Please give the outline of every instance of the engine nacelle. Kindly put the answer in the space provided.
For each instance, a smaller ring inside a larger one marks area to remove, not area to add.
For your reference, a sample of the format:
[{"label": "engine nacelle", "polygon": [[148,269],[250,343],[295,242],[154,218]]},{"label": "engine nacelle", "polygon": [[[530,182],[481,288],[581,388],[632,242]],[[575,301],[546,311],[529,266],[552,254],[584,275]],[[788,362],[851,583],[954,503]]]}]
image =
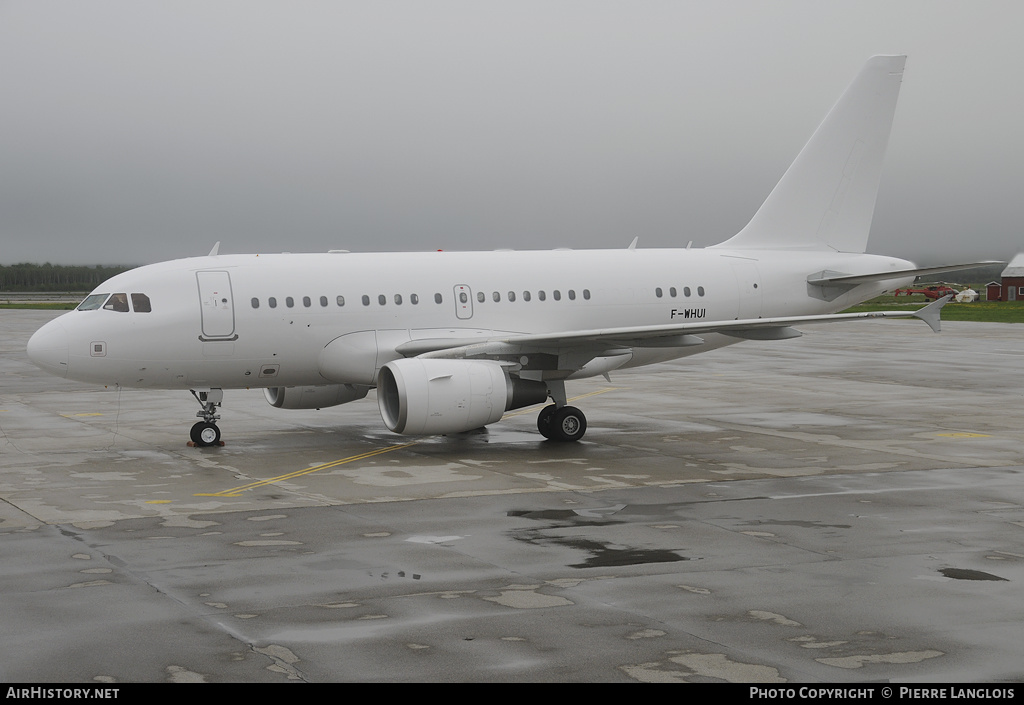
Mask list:
[{"label": "engine nacelle", "polygon": [[264,390],[267,401],[276,408],[293,409],[316,409],[338,405],[364,398],[368,394],[369,387],[343,384],[345,385],[328,385],[266,388]]},{"label": "engine nacelle", "polygon": [[377,382],[377,396],[382,419],[391,431],[402,434],[422,435],[464,432],[499,421],[506,410],[541,403],[547,399],[546,385],[542,382],[510,378],[501,365],[490,361],[429,359],[410,358],[391,361],[380,369]]}]

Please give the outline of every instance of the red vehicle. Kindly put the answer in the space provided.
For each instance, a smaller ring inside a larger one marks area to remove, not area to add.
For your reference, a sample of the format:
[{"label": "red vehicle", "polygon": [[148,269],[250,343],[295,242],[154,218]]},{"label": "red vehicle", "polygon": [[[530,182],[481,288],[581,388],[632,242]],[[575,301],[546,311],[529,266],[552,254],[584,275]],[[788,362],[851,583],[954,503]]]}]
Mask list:
[{"label": "red vehicle", "polygon": [[921,294],[932,301],[948,295],[957,295],[957,290],[945,285],[931,285],[933,286],[897,289],[894,293],[895,296],[904,295]]}]

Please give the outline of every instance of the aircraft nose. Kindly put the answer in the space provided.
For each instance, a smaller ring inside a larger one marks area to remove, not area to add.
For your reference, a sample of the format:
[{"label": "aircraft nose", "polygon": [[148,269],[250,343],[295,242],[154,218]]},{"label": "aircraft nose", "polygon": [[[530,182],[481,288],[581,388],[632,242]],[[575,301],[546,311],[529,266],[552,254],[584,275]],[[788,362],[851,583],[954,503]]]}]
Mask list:
[{"label": "aircraft nose", "polygon": [[63,325],[55,319],[43,326],[31,336],[27,346],[27,352],[31,361],[40,368],[52,374],[62,377],[66,377],[68,372],[68,334]]}]

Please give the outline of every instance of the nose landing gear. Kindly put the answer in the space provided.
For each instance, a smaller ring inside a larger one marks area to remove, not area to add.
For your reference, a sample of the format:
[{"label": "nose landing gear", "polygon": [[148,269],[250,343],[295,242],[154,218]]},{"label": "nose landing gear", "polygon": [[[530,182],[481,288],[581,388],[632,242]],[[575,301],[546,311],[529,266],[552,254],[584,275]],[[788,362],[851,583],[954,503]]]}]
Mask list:
[{"label": "nose landing gear", "polygon": [[198,447],[207,447],[217,445],[224,445],[221,441],[221,432],[215,421],[222,417],[214,412],[221,405],[223,397],[223,389],[190,390],[190,391],[202,408],[196,415],[204,420],[194,424],[190,432],[191,444]]}]

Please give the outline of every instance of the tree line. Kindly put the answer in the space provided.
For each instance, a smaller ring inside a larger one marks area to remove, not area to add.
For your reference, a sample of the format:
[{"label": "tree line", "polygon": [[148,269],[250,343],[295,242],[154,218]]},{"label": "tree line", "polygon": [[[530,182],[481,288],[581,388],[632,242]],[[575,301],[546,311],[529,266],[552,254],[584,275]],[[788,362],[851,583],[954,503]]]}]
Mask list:
[{"label": "tree line", "polygon": [[0,265],[0,291],[19,292],[45,291],[50,292],[89,292],[102,282],[116,275],[134,268],[134,266],[116,265],[65,265],[21,263],[12,265]]}]

